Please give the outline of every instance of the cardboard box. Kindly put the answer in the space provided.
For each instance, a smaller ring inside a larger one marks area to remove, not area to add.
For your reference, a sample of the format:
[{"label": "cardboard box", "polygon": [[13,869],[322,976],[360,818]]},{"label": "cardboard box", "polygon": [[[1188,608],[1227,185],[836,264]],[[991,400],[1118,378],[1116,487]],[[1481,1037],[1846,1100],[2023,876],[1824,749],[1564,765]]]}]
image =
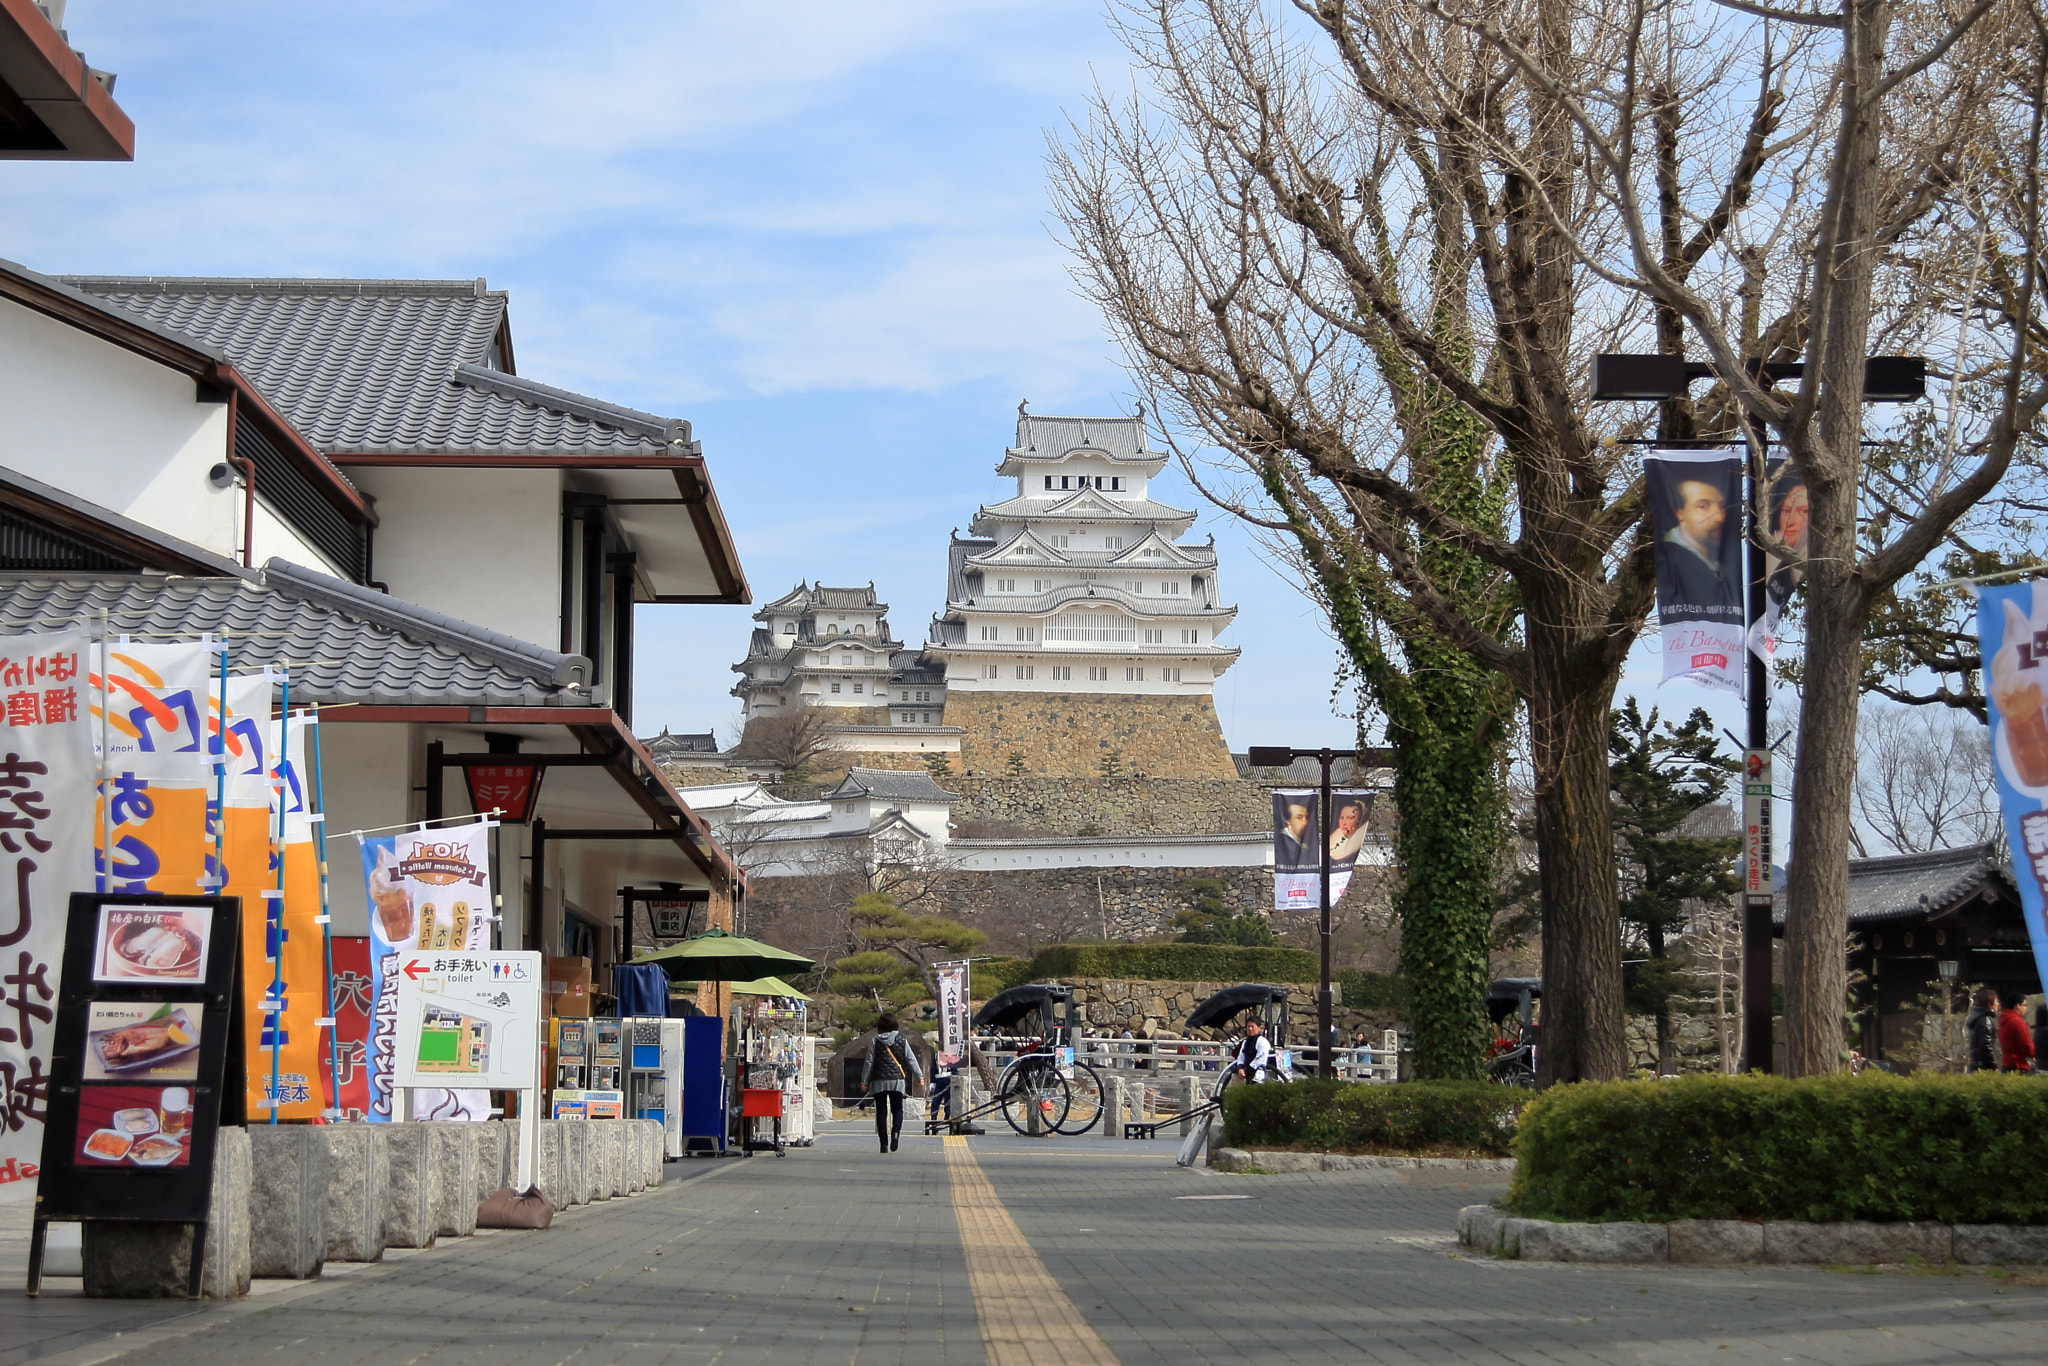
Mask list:
[{"label": "cardboard box", "polygon": [[550,1014],[559,1018],[587,1018],[591,1015],[590,994],[592,971],[590,960],[586,957],[546,957],[544,971],[550,1004]]}]

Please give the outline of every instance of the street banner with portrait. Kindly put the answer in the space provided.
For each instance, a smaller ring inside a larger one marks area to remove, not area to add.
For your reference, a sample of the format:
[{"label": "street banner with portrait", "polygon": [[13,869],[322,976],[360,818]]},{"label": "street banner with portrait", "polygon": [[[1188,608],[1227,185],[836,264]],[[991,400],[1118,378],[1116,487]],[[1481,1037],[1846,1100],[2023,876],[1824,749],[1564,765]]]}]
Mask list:
[{"label": "street banner with portrait", "polygon": [[966,1052],[967,1014],[967,987],[969,963],[958,962],[939,965],[935,970],[937,992],[939,1035],[936,1053],[939,1062],[947,1066],[956,1066]]},{"label": "street banner with portrait", "polygon": [[[1802,556],[1807,552],[1810,515],[1810,496],[1804,475],[1796,467],[1781,459],[1770,466],[1768,473],[1769,493],[1765,509],[1765,525],[1771,533]],[[1781,630],[1782,620],[1791,596],[1804,576],[1804,566],[1789,564],[1775,553],[1766,555],[1765,570],[1766,587],[1764,616],[1750,625],[1749,648],[1767,664],[1773,659]]]},{"label": "street banner with portrait", "polygon": [[48,1106],[54,1006],[60,983],[70,894],[93,889],[96,767],[85,696],[96,645],[83,633],[17,635],[0,644],[0,702],[6,707],[6,737],[0,744],[0,926],[0,1172],[0,1202],[25,1201],[35,1195]]},{"label": "street banner with portrait", "polygon": [[1659,621],[1664,653],[1663,679],[1684,678],[1708,687],[1740,694],[1743,689],[1746,640],[1742,521],[1742,453],[1724,448],[1713,450],[1659,449],[1645,457],[1644,470],[1653,527]]},{"label": "street banner with portrait", "polygon": [[2044,922],[2044,907],[2048,907],[2048,580],[1982,589],[1978,599],[1981,654],[1986,663],[1989,734],[1995,776],[2025,922],[2038,972],[2048,982],[2048,922]]},{"label": "street banner with portrait", "polygon": [[[1321,909],[1322,823],[1320,816],[1321,794],[1319,789],[1279,790],[1272,792],[1274,819],[1274,910]],[[1374,793],[1355,791],[1333,791],[1331,801],[1334,818],[1327,836],[1330,860],[1330,905],[1335,905],[1342,898],[1369,833]]]},{"label": "street banner with portrait", "polygon": [[[399,1021],[396,984],[402,955],[409,950],[483,950],[491,948],[492,900],[488,835],[494,823],[480,820],[473,823],[361,839],[361,856],[371,914],[369,943],[370,1017],[367,1082],[368,1117],[373,1123],[405,1118],[395,1113],[393,1092]],[[416,1094],[414,1103],[432,1110],[435,1118],[486,1118],[489,1092],[467,1088],[447,1090],[435,1095]]]}]

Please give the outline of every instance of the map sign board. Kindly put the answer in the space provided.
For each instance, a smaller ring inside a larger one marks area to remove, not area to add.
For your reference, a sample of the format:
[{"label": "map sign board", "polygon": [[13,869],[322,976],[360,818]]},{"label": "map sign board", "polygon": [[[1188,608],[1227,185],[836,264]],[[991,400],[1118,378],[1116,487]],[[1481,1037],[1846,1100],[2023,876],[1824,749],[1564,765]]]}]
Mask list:
[{"label": "map sign board", "polygon": [[397,954],[397,1030],[393,1080],[398,1087],[521,1090],[536,1087],[544,1011],[541,954],[529,951],[417,950]]}]

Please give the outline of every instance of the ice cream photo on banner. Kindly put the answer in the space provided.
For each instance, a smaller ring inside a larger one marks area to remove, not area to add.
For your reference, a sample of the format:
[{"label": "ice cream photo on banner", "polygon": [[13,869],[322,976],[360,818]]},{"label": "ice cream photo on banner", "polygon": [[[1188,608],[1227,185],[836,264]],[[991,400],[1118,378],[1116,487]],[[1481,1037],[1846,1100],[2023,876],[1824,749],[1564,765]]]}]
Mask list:
[{"label": "ice cream photo on banner", "polygon": [[2048,922],[2044,922],[2044,909],[2048,909],[2048,579],[1981,589],[1978,596],[1980,647],[1985,662],[1987,708],[1994,773],[2031,946],[2044,980],[2048,980]]}]

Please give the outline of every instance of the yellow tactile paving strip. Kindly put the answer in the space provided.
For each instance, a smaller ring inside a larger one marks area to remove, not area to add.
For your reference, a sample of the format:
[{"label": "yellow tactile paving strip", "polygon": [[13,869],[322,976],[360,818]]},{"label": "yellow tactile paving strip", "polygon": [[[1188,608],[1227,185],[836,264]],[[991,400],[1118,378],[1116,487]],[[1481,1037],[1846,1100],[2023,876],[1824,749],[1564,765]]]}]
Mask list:
[{"label": "yellow tactile paving strip", "polygon": [[969,1283],[989,1366],[1117,1366],[1117,1360],[1047,1271],[984,1176],[963,1137],[946,1136],[944,1150]]}]

